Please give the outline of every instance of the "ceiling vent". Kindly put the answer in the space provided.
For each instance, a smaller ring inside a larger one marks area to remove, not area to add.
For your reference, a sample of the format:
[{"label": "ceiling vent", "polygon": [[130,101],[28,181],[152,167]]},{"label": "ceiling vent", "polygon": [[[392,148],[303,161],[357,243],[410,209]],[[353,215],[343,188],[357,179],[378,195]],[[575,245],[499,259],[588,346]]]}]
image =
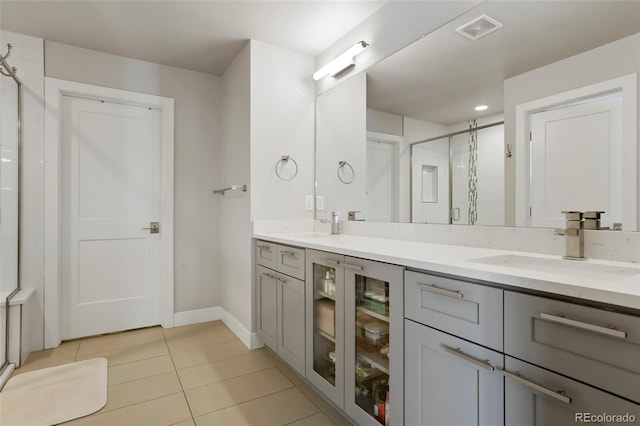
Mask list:
[{"label": "ceiling vent", "polygon": [[503,25],[497,21],[485,15],[483,15],[461,26],[454,31],[472,40],[476,40],[488,34],[501,28]]}]

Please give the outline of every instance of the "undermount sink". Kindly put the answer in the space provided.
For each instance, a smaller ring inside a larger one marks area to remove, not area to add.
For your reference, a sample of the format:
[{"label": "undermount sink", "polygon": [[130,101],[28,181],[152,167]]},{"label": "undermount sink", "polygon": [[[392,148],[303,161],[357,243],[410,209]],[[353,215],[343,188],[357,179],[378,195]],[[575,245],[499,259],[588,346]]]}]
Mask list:
[{"label": "undermount sink", "polygon": [[521,255],[500,255],[469,260],[472,262],[507,267],[531,271],[560,274],[573,277],[597,280],[619,280],[640,274],[640,268],[627,267],[610,265],[589,263],[588,261],[579,261],[560,259],[552,259]]}]

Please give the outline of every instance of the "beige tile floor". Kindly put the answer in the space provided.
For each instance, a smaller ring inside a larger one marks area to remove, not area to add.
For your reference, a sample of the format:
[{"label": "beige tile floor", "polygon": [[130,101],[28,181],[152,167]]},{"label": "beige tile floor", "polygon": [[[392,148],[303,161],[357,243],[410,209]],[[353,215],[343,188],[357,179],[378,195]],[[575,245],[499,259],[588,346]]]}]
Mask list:
[{"label": "beige tile floor", "polygon": [[267,349],[249,351],[221,321],[214,321],[195,325],[165,329],[157,327],[66,342],[54,349],[32,353],[22,367],[16,370],[15,374],[95,357],[108,358],[108,401],[105,407],[91,415],[65,424],[70,425],[132,426],[207,425],[233,426],[240,425],[287,425],[304,426],[349,425],[348,421]]}]

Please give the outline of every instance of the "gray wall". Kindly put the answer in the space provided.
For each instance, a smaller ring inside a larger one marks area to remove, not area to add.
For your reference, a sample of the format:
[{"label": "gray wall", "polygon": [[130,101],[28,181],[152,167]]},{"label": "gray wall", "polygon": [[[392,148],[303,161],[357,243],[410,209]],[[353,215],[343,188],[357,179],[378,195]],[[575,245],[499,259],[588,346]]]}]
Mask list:
[{"label": "gray wall", "polygon": [[[510,144],[515,149],[516,132],[515,123],[516,118],[515,109],[517,105],[556,94],[564,92],[640,71],[640,34],[636,34],[531,71],[505,80],[504,93],[505,144]],[[514,150],[512,158],[505,162],[505,214],[506,226],[515,225],[515,160],[516,154]]]},{"label": "gray wall", "polygon": [[175,102],[175,196],[174,313],[220,305],[218,293],[219,264],[218,245],[219,198],[212,195],[210,191],[218,186],[217,159],[220,133],[219,110],[221,103],[221,78],[212,75],[121,57],[49,41],[45,41],[45,76],[102,86],[173,98]]}]

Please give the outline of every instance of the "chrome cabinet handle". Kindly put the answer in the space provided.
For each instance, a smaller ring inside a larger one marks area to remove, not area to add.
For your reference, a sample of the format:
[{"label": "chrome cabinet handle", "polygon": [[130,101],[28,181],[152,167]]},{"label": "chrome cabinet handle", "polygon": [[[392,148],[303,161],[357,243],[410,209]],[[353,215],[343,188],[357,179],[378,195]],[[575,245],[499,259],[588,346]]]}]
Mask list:
[{"label": "chrome cabinet handle", "polygon": [[282,282],[283,284],[287,282],[287,280],[283,278],[281,278],[277,276],[273,278],[277,279],[275,280]]},{"label": "chrome cabinet handle", "polygon": [[443,344],[442,346],[445,351],[457,357],[474,364],[482,368],[490,371],[494,371],[495,367],[487,360],[486,361],[480,360],[465,353],[460,350],[460,348],[455,348],[449,347]]},{"label": "chrome cabinet handle", "polygon": [[563,316],[559,316],[546,313],[539,314],[541,319],[565,325],[572,327],[597,333],[622,339],[627,339],[627,333],[623,331],[615,329],[582,322],[570,319]]},{"label": "chrome cabinet handle", "polygon": [[428,284],[418,283],[418,285],[422,290],[443,295],[450,297],[457,298],[463,298],[463,293],[460,291],[454,291],[441,288]]},{"label": "chrome cabinet handle", "polygon": [[271,246],[265,245],[258,245],[257,247],[262,250],[271,251]]},{"label": "chrome cabinet handle", "polygon": [[356,270],[361,271],[365,270],[364,269],[364,267],[347,263],[342,264],[347,268]]},{"label": "chrome cabinet handle", "polygon": [[286,255],[291,257],[296,258],[296,253],[295,253],[291,251],[281,251],[282,256],[283,255]]},{"label": "chrome cabinet handle", "polygon": [[341,263],[340,262],[332,259],[321,259],[322,262],[332,265],[337,266]]},{"label": "chrome cabinet handle", "polygon": [[512,373],[506,370],[501,370],[501,372],[504,376],[509,378],[517,382],[538,392],[548,396],[566,404],[571,404],[571,398],[565,395],[563,390],[554,391],[550,389],[544,387],[536,383],[530,381],[521,376],[522,375]]},{"label": "chrome cabinet handle", "polygon": [[277,279],[276,276],[273,275],[265,272],[264,271],[261,275],[265,276],[271,279]]}]

